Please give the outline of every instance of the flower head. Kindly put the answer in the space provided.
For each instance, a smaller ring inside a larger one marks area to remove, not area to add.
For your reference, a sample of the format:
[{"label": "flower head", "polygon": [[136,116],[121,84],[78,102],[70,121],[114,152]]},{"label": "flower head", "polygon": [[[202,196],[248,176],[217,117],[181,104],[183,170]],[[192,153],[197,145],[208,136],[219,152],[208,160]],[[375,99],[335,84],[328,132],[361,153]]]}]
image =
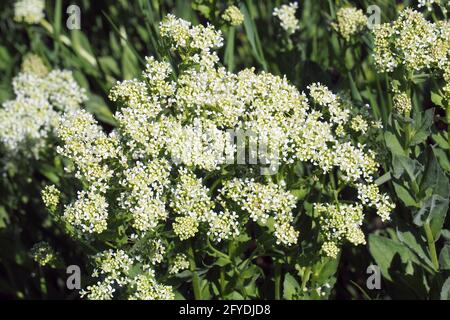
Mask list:
[{"label": "flower head", "polygon": [[238,26],[242,24],[244,20],[244,16],[240,10],[236,6],[232,5],[227,8],[222,15],[222,19],[228,23],[232,26]]},{"label": "flower head", "polygon": [[45,16],[44,12],[45,6],[45,0],[18,0],[14,5],[14,19],[19,22],[25,22],[29,24],[36,24],[40,22]]},{"label": "flower head", "polygon": [[341,8],[336,12],[337,20],[331,25],[347,42],[354,36],[364,30],[367,24],[367,18],[362,10],[351,7],[347,7],[345,8]]},{"label": "flower head", "polygon": [[281,7],[275,8],[273,12],[273,16],[277,17],[279,19],[281,27],[285,30],[288,35],[290,35],[294,33],[300,28],[298,19],[295,16],[296,11],[298,8],[298,2],[293,2],[286,5],[282,5]]}]

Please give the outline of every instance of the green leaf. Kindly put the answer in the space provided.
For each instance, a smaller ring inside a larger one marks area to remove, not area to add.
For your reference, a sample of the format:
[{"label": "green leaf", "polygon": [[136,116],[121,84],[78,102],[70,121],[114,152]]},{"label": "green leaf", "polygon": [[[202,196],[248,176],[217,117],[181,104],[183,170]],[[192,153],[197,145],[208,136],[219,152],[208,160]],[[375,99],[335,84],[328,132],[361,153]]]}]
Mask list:
[{"label": "green leaf", "polygon": [[385,132],[384,136],[387,147],[389,148],[392,154],[406,156],[405,152],[402,146],[397,138],[393,133],[389,132]]},{"label": "green leaf", "polygon": [[296,197],[297,197],[298,200],[302,200],[303,199],[309,194],[310,190],[309,188],[299,188],[301,189],[297,189],[289,190],[290,193]]},{"label": "green leaf", "polygon": [[102,97],[92,94],[90,94],[88,100],[85,104],[86,108],[86,110],[92,113],[100,120],[104,122],[115,126],[116,122],[113,115],[107,106]]},{"label": "green leaf", "polygon": [[107,75],[120,76],[120,69],[116,61],[116,60],[109,56],[99,57],[99,62],[100,66]]},{"label": "green leaf", "polygon": [[434,238],[437,239],[443,226],[449,205],[449,198],[444,198],[439,195],[434,194],[426,200],[422,207],[414,214],[414,223],[418,226],[422,226],[426,223],[430,223]]},{"label": "green leaf", "polygon": [[443,171],[433,153],[428,151],[427,156],[429,160],[422,178],[420,185],[420,189],[424,191],[427,195],[435,194],[439,195],[447,199],[450,195],[450,183],[448,178]]},{"label": "green leaf", "polygon": [[433,134],[432,135],[433,140],[437,143],[440,148],[445,149],[449,149],[449,147],[446,136],[447,132],[442,132]]},{"label": "green leaf", "polygon": [[379,186],[391,180],[392,178],[392,177],[390,172],[387,172],[377,179],[376,179],[374,183],[378,186]]},{"label": "green leaf", "polygon": [[230,27],[228,33],[227,40],[224,57],[224,62],[227,67],[228,71],[233,72],[235,65],[234,61],[235,33],[235,27]]},{"label": "green leaf", "polygon": [[450,298],[450,277],[448,277],[444,283],[441,290],[440,297],[441,300],[449,300]]},{"label": "green leaf", "polygon": [[412,251],[417,255],[422,262],[422,266],[430,272],[434,272],[435,269],[433,264],[428,255],[426,243],[421,237],[420,235],[415,232],[417,231],[413,229],[408,231],[405,226],[402,224],[401,231],[399,226],[397,229],[397,233],[398,239],[408,247]]},{"label": "green leaf", "polygon": [[264,70],[267,70],[267,64],[264,57],[261,46],[257,29],[252,18],[247,9],[247,6],[241,2],[240,9],[244,16],[244,28],[254,56],[262,66]]},{"label": "green leaf", "polygon": [[393,182],[394,188],[397,195],[402,201],[405,205],[405,206],[412,207],[417,207],[418,205],[416,201],[412,196],[408,190],[403,186],[395,182]]},{"label": "green leaf", "polygon": [[389,270],[393,261],[395,256],[398,255],[403,263],[409,262],[413,262],[417,263],[418,261],[414,254],[410,251],[407,247],[400,243],[385,237],[373,234],[371,234],[368,239],[369,249],[370,252],[375,261],[380,268],[383,276],[392,282],[392,278]]},{"label": "green leaf", "polygon": [[441,270],[450,270],[450,244],[446,244],[442,249],[439,256],[439,265]]},{"label": "green leaf", "polygon": [[450,231],[445,229],[444,229],[442,230],[441,231],[441,235],[445,240],[450,241]]},{"label": "green leaf", "polygon": [[411,181],[416,181],[416,178],[422,173],[424,168],[422,164],[418,161],[405,156],[399,155],[394,154],[392,160],[392,165],[394,169],[393,172],[395,178],[400,178],[405,171],[407,173]]},{"label": "green leaf", "polygon": [[447,152],[437,147],[433,147],[432,149],[435,156],[443,170],[447,172],[448,173],[450,173],[450,163]]},{"label": "green leaf", "polygon": [[7,48],[3,46],[0,46],[0,70],[7,70],[11,68],[12,63],[12,59]]},{"label": "green leaf", "polygon": [[443,97],[437,93],[432,91],[431,94],[431,101],[436,105],[444,108],[443,99]]},{"label": "green leaf", "polygon": [[214,264],[220,267],[223,267],[231,263],[232,262],[228,259],[223,257],[218,257],[220,258],[216,260]]},{"label": "green leaf", "polygon": [[127,80],[135,78],[139,73],[139,62],[133,51],[132,51],[128,45],[127,44],[124,48],[124,49],[121,62],[122,64],[122,74],[123,78]]},{"label": "green leaf", "polygon": [[312,276],[312,280],[316,283],[322,285],[328,282],[330,282],[330,279],[336,275],[337,270],[339,263],[339,259],[329,258],[322,258],[320,262],[318,262],[314,268],[314,272]]},{"label": "green leaf", "polygon": [[81,31],[77,30],[71,30],[71,40],[72,46],[74,50],[82,59],[84,61],[88,63],[88,65],[85,65],[86,69],[88,70],[92,69],[92,66],[97,67],[97,62],[94,56],[89,40]]},{"label": "green leaf", "polygon": [[39,172],[53,183],[55,184],[59,184],[59,177],[57,173],[57,171],[54,167],[44,163],[41,163],[38,169],[39,171]]},{"label": "green leaf", "polygon": [[414,130],[412,134],[412,138],[410,144],[412,145],[416,145],[423,142],[427,139],[431,132],[430,128],[433,123],[434,117],[434,109],[429,109],[424,112],[415,114],[414,125]]},{"label": "green leaf", "polygon": [[6,226],[9,222],[9,217],[7,212],[4,206],[0,206],[0,229],[5,228]]},{"label": "green leaf", "polygon": [[295,296],[300,290],[300,286],[296,279],[290,274],[286,273],[284,278],[283,289],[283,298],[287,300],[291,300],[295,298]]}]

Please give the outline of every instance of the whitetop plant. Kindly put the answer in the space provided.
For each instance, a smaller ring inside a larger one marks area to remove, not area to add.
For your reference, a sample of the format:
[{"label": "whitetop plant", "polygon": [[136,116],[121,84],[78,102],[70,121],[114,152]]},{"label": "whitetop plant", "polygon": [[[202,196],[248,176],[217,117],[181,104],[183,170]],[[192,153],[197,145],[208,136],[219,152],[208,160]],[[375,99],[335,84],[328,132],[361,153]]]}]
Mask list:
[{"label": "whitetop plant", "polygon": [[59,119],[64,112],[78,110],[86,99],[85,90],[78,85],[74,79],[71,71],[65,70],[48,70],[40,58],[34,55],[28,55],[23,62],[21,71],[13,80],[13,89],[16,96],[14,100],[6,101],[0,109],[0,144],[8,157],[20,156],[28,158],[39,158],[40,153],[48,147],[48,139],[53,133],[54,128],[58,125]]},{"label": "whitetop plant", "polygon": [[279,7],[275,8],[273,12],[273,16],[278,18],[281,26],[286,32],[289,35],[293,34],[300,28],[299,21],[295,15],[298,8],[298,2],[293,2],[288,4],[289,5],[284,4]]},{"label": "whitetop plant", "polygon": [[337,32],[348,42],[351,38],[365,30],[367,26],[368,20],[363,11],[359,9],[352,7],[345,7],[339,9],[336,14],[336,21],[331,24],[332,28]]},{"label": "whitetop plant", "polygon": [[55,265],[58,261],[59,256],[57,254],[53,248],[52,248],[48,242],[42,241],[37,243],[30,249],[30,254],[33,260],[37,263],[42,267],[47,266],[55,266]]},{"label": "whitetop plant", "polygon": [[430,72],[439,78],[443,78],[445,84],[443,88],[444,93],[448,99],[450,96],[450,23],[444,20],[435,22],[427,21],[421,13],[408,8],[401,12],[398,18],[394,22],[382,24],[378,26],[374,29],[374,56],[375,64],[379,72],[392,72],[402,67],[409,81],[413,75],[423,72]]},{"label": "whitetop plant", "polygon": [[230,25],[233,26],[238,26],[242,24],[244,20],[244,16],[242,12],[240,11],[238,7],[237,7],[233,5],[226,8],[221,17],[226,22]]},{"label": "whitetop plant", "polygon": [[[246,226],[252,225],[272,239],[275,248],[295,248],[303,234],[296,225],[296,218],[302,214],[299,210],[299,199],[290,190],[291,186],[278,177],[284,169],[300,164],[311,167],[319,177],[336,172],[337,184],[334,199],[318,199],[314,207],[316,221],[321,231],[323,246],[318,255],[336,257],[343,242],[365,244],[364,235],[360,228],[366,207],[375,207],[382,220],[388,220],[393,206],[388,197],[372,186],[378,167],[375,153],[352,137],[355,131],[358,137],[378,125],[371,120],[358,117],[341,98],[319,83],[311,84],[308,94],[300,92],[284,78],[266,72],[256,73],[254,69],[245,69],[234,75],[218,65],[218,56],[211,50],[222,45],[222,36],[212,26],[192,25],[170,14],[160,25],[161,34],[179,61],[179,75],[175,76],[169,63],[149,57],[142,78],[118,83],[111,91],[110,98],[121,106],[115,115],[118,125],[110,134],[105,133],[90,114],[82,110],[70,111],[61,119],[57,133],[62,143],[57,151],[72,163],[67,170],[73,170],[82,187],[75,200],[63,206],[62,219],[75,234],[88,241],[101,241],[109,234],[118,232],[127,238],[117,246],[117,250],[104,252],[95,257],[97,268],[92,276],[101,278],[97,283],[87,287],[82,294],[92,299],[120,297],[154,299],[175,297],[172,288],[159,283],[158,279],[166,279],[189,267],[185,258],[193,259],[192,252],[179,252],[193,241],[218,244],[248,233]],[[251,130],[258,136],[269,136],[269,149],[275,149],[280,156],[274,160],[280,171],[275,175],[262,175],[259,169],[266,164],[238,164],[220,162],[229,139],[229,129]],[[337,190],[345,187],[360,195],[361,200],[353,203],[341,202]],[[194,128],[208,128],[200,134]],[[50,205],[54,202],[52,196],[46,196]],[[144,243],[149,252],[138,249]]]},{"label": "whitetop plant", "polygon": [[24,22],[30,24],[36,24],[40,22],[40,21],[46,17],[44,12],[45,6],[45,0],[19,0],[14,5],[14,19],[18,22]]}]

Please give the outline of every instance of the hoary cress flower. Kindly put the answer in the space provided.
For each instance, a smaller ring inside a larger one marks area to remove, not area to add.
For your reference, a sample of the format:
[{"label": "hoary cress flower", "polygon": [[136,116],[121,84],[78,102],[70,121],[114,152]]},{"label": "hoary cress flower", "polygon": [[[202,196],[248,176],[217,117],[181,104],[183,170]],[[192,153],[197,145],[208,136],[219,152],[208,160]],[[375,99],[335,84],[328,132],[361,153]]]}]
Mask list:
[{"label": "hoary cress flower", "polygon": [[244,16],[240,10],[236,6],[232,5],[233,6],[230,6],[226,9],[225,10],[221,16],[223,20],[232,26],[238,26],[242,24],[244,20]]},{"label": "hoary cress flower", "polygon": [[[75,201],[64,205],[62,217],[81,236],[92,240],[117,225],[129,235],[129,242],[147,243],[150,254],[127,253],[126,248],[100,253],[95,259],[97,267],[92,275],[101,279],[83,291],[86,297],[95,299],[112,298],[125,292],[127,298],[164,299],[173,297],[172,289],[157,282],[157,271],[166,270],[168,274],[175,274],[189,266],[183,253],[173,251],[187,241],[207,238],[216,243],[234,239],[247,231],[245,227],[249,222],[272,234],[274,245],[290,247],[297,244],[301,235],[293,219],[298,215],[297,200],[283,181],[276,182],[258,169],[302,162],[316,168],[324,174],[336,169],[342,182],[359,193],[361,201],[353,203],[315,203],[315,212],[323,240],[323,254],[335,257],[344,241],[358,245],[366,242],[360,228],[364,207],[375,207],[382,220],[388,220],[393,206],[386,195],[381,194],[373,185],[378,166],[374,153],[367,146],[353,142],[349,130],[362,132],[374,124],[370,121],[354,117],[340,98],[321,84],[315,83],[308,87],[308,94],[300,92],[284,78],[266,72],[256,73],[254,69],[246,69],[234,74],[220,66],[214,49],[222,45],[222,34],[211,26],[195,25],[169,14],[160,24],[162,38],[180,59],[183,67],[175,80],[169,63],[149,57],[141,78],[120,82],[110,91],[110,99],[120,106],[116,114],[117,128],[106,134],[90,114],[80,109],[67,112],[60,122],[57,133],[62,143],[57,151],[72,162],[75,176],[85,186]],[[245,166],[228,163],[225,154],[237,151],[230,139],[230,129],[254,132],[253,141],[267,141],[264,162]],[[221,178],[219,184],[211,185],[206,177]],[[174,261],[172,265],[157,268],[167,259]],[[231,172],[231,176],[222,174],[223,170]],[[141,272],[129,271],[137,267]]]},{"label": "hoary cress flower", "polygon": [[298,8],[298,2],[293,2],[288,4],[289,5],[284,4],[279,7],[275,8],[273,12],[273,16],[278,18],[281,27],[285,30],[288,35],[295,33],[300,27],[299,22],[295,15]]},{"label": "hoary cress flower", "polygon": [[45,0],[18,0],[14,5],[14,20],[18,22],[24,22],[30,24],[38,24],[41,20],[45,18],[44,10],[45,8]]},{"label": "hoary cress flower", "polygon": [[59,119],[64,112],[78,110],[86,99],[85,90],[78,85],[74,79],[71,71],[65,70],[55,70],[49,71],[38,56],[32,55],[27,55],[22,65],[22,70],[13,80],[13,88],[15,95],[15,99],[4,102],[0,112],[0,146],[8,156],[13,157],[19,155],[26,158],[39,158],[40,152],[47,148],[47,138],[53,134],[54,128],[59,124]]},{"label": "hoary cress flower", "polygon": [[38,263],[41,266],[47,266],[45,265],[54,266],[58,259],[58,256],[54,249],[50,246],[50,244],[44,241],[43,241],[36,243],[30,250],[30,254],[34,261]]},{"label": "hoary cress flower", "polygon": [[351,7],[345,7],[338,10],[336,14],[336,21],[331,24],[332,28],[337,32],[348,42],[352,37],[361,32],[366,28],[368,19],[367,18],[362,10]]},{"label": "hoary cress flower", "polygon": [[[406,74],[411,74],[423,72],[428,72],[443,79],[445,83],[443,91],[448,100],[450,97],[450,22],[445,20],[434,22],[427,21],[421,13],[408,8],[401,12],[397,20],[391,23],[386,23],[379,25],[374,28],[374,58],[375,64],[379,72],[392,72],[399,68],[403,68]],[[408,112],[408,106],[403,95],[397,96],[397,103],[402,105],[399,110],[403,113]]]}]

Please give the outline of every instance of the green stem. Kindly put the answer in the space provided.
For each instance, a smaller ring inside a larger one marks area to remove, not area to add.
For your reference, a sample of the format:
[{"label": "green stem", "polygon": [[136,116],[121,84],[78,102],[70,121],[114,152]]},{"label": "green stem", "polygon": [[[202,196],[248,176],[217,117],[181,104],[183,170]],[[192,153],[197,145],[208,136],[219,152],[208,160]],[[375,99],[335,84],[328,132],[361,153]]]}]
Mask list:
[{"label": "green stem", "polygon": [[411,127],[410,123],[406,123],[405,126],[405,141],[404,150],[407,156],[408,154],[409,156],[410,148],[409,150],[411,138]]},{"label": "green stem", "polygon": [[[60,34],[57,40],[58,41],[69,47],[73,48],[75,52],[76,52],[82,57],[89,62],[92,66],[97,67],[97,62],[95,58],[93,56],[80,46],[76,47],[68,37]],[[53,27],[47,20],[43,19],[40,21],[40,25],[45,29],[52,35],[54,36],[55,32]]]},{"label": "green stem", "polygon": [[428,248],[430,252],[432,262],[436,270],[440,269],[439,268],[439,264],[436,251],[435,243],[431,228],[429,222],[427,222],[424,224],[424,228],[427,240],[428,246]]},{"label": "green stem", "polygon": [[278,265],[275,266],[274,275],[274,280],[275,284],[274,288],[275,292],[274,297],[275,295],[275,300],[280,300],[280,295],[281,277],[281,267]]},{"label": "green stem", "polygon": [[309,280],[311,273],[311,267],[307,266],[309,267],[305,267],[305,271],[303,272],[302,279],[301,288],[301,292],[304,292],[304,290],[306,287],[306,285]]},{"label": "green stem", "polygon": [[193,247],[191,242],[188,248],[189,260],[190,271],[192,272],[192,283],[195,300],[202,300],[200,286],[200,280],[198,275],[196,271],[196,266],[194,252]]},{"label": "green stem", "polygon": [[223,268],[221,268],[220,271],[220,279],[221,295],[222,299],[226,298],[225,297],[226,284],[225,277],[225,273]]},{"label": "green stem", "polygon": [[447,138],[449,149],[450,147],[450,102],[448,102],[446,110],[446,114],[447,130]]}]

